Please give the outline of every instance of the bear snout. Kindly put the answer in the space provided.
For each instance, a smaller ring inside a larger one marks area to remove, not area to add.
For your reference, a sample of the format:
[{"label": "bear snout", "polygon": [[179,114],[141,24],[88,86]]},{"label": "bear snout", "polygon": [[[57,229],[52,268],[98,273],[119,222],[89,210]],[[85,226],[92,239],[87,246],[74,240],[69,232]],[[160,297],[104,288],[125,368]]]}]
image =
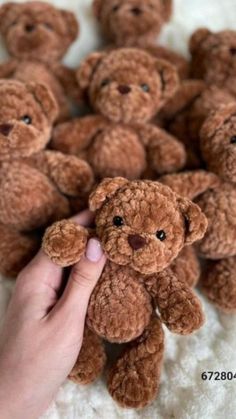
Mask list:
[{"label": "bear snout", "polygon": [[33,32],[36,28],[37,27],[33,24],[26,24],[24,28],[25,30],[25,32],[29,33]]},{"label": "bear snout", "polygon": [[4,123],[6,124],[0,124],[0,134],[1,134],[7,137],[9,135],[13,128],[13,126],[14,125],[10,124]]},{"label": "bear snout", "polygon": [[128,238],[128,242],[130,246],[133,250],[138,250],[142,248],[146,245],[146,239],[143,237],[139,235],[135,234],[136,235],[129,235]]},{"label": "bear snout", "polygon": [[130,86],[126,85],[119,85],[117,88],[120,94],[125,95],[130,93],[131,91],[131,90]]},{"label": "bear snout", "polygon": [[142,10],[138,7],[134,7],[131,9],[131,13],[136,16],[140,16],[142,14]]}]

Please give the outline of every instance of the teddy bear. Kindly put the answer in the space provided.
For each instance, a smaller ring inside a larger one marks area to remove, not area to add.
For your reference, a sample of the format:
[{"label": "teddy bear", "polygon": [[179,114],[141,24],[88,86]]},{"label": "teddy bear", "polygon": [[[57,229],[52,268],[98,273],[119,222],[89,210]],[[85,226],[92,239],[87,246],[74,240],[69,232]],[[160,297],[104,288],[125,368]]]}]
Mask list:
[{"label": "teddy bear", "polygon": [[236,62],[235,58],[236,54],[236,31],[230,30],[226,30],[215,33],[206,28],[201,28],[194,32],[190,40],[190,52],[192,56],[191,65],[191,77],[204,80],[209,85],[214,85],[227,90],[235,97],[236,95],[236,79],[235,75],[236,69]]},{"label": "teddy bear", "polygon": [[236,176],[235,164],[236,160],[236,152],[235,148],[236,140],[235,134],[236,130],[236,104],[234,103],[220,109],[211,115],[206,121],[201,130],[201,148],[203,156],[209,170],[218,175],[221,180],[220,186],[212,191],[209,191],[205,197],[200,196],[198,202],[207,217],[209,221],[209,227],[205,237],[201,243],[199,248],[201,255],[211,260],[207,268],[202,281],[202,287],[209,300],[222,310],[226,312],[232,312],[236,313],[236,281],[235,277],[236,257]]},{"label": "teddy bear", "polygon": [[235,163],[236,159],[236,151],[235,147],[236,141],[235,133],[236,129],[236,104],[232,103],[218,110],[210,115],[205,122],[201,130],[201,146],[202,154],[209,172],[208,176],[211,175],[213,182],[209,188],[205,189],[206,181],[202,175],[199,175],[199,171],[188,172],[164,177],[164,183],[169,186],[177,193],[181,191],[183,195],[191,198],[195,197],[195,202],[199,205],[206,216],[208,221],[208,226],[207,231],[203,239],[197,245],[198,253],[206,262],[201,278],[201,288],[211,302],[224,312],[229,313],[236,313],[236,282],[235,278],[236,256],[236,189],[235,185],[236,179]]},{"label": "teddy bear", "polygon": [[[175,275],[170,266],[183,248],[202,238],[207,228],[206,218],[198,206],[189,200],[177,195],[167,186],[156,181],[144,180],[129,181],[122,177],[104,179],[91,194],[89,200],[89,209],[95,213],[95,231],[91,232],[69,220],[59,221],[47,229],[43,239],[43,248],[46,253],[56,264],[65,267],[76,263],[84,253],[89,236],[97,235],[107,258],[104,270],[92,294],[87,312],[86,329],[81,353],[69,378],[78,383],[88,383],[97,378],[104,366],[106,358],[102,344],[102,339],[117,344],[128,344],[108,372],[108,388],[111,395],[122,407],[133,408],[142,408],[153,400],[158,389],[164,350],[164,335],[161,323],[166,325],[170,331],[183,335],[196,331],[204,323],[204,317],[200,302],[191,288],[182,278]],[[158,306],[159,314],[154,310]]]},{"label": "teddy bear", "polygon": [[57,104],[52,94],[45,85],[31,82],[27,84],[14,80],[0,80],[0,83],[0,228],[1,241],[0,246],[0,271],[3,275],[14,277],[26,264],[40,246],[40,231],[52,222],[70,215],[70,199],[77,198],[80,194],[89,192],[93,183],[93,173],[88,164],[74,156],[63,155],[62,153],[45,149],[50,137],[53,123],[57,117],[58,109]]},{"label": "teddy bear", "polygon": [[165,23],[169,21],[172,13],[173,5],[172,0],[94,0],[93,5],[94,14],[99,23],[104,36],[110,43],[109,48],[122,47],[142,47],[157,58],[165,59],[176,66],[181,78],[187,78],[189,71],[189,62],[182,56],[172,50],[156,44],[156,39]]},{"label": "teddy bear", "polygon": [[38,1],[31,1],[20,4],[12,2],[8,2],[0,7],[0,32],[7,48],[12,58],[5,63],[0,65],[0,78],[14,78],[23,82],[35,82],[39,81],[47,85],[51,89],[54,94],[59,106],[59,113],[58,117],[61,121],[69,118],[70,114],[70,109],[69,96],[73,97],[76,89],[76,81],[74,71],[63,65],[60,62],[70,46],[77,37],[79,28],[77,20],[72,12],[64,10],[60,10],[47,3]]},{"label": "teddy bear", "polygon": [[234,101],[234,98],[228,91],[213,85],[209,87],[204,81],[196,80],[183,80],[174,96],[165,104],[158,117],[158,123],[162,125],[165,129],[183,142],[187,152],[187,158],[186,169],[196,169],[204,166],[203,158],[201,154],[200,139],[200,129],[208,115],[219,107],[226,105]]},{"label": "teddy bear", "polygon": [[146,52],[135,48],[122,48],[107,52],[98,52],[90,54],[81,64],[77,72],[79,88],[87,99],[95,114],[73,120],[57,125],[53,131],[51,147],[62,152],[79,155],[89,162],[98,180],[107,177],[123,176],[132,179],[140,178],[147,168],[151,172],[161,174],[179,170],[185,165],[186,153],[183,144],[167,132],[148,122],[164,105],[168,98],[173,95],[178,85],[178,78],[176,69],[164,60],[158,60]]}]

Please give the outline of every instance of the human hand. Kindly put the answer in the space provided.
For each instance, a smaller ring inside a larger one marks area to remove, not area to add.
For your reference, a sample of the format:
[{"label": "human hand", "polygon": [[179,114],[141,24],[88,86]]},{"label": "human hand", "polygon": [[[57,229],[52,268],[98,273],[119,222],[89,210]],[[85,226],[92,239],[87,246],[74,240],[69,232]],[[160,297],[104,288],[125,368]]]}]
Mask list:
[{"label": "human hand", "polygon": [[[37,418],[44,412],[55,397],[60,386],[71,371],[77,359],[82,343],[85,318],[89,299],[94,287],[102,272],[105,262],[105,257],[99,243],[96,239],[90,239],[88,243],[85,256],[73,267],[64,291],[60,296],[63,279],[63,270],[57,266],[41,251],[19,275],[12,298],[9,305],[0,338],[0,407],[1,417],[5,419],[32,419]],[[92,216],[89,211],[85,211],[72,219],[82,226],[88,226],[92,220]]]}]

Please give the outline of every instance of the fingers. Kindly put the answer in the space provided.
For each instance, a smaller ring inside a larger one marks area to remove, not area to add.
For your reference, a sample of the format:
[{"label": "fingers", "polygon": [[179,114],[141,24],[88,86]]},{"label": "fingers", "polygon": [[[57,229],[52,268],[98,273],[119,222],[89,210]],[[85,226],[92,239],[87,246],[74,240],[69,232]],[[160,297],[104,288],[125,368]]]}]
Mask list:
[{"label": "fingers", "polygon": [[41,249],[37,254],[27,266],[19,275],[16,283],[17,287],[21,287],[24,281],[24,288],[27,282],[34,287],[37,287],[38,291],[41,287],[49,287],[57,292],[60,288],[62,275],[62,269],[51,261],[49,257]]},{"label": "fingers", "polygon": [[100,242],[96,239],[92,238],[88,242],[85,255],[72,269],[66,288],[60,300],[55,307],[54,312],[62,311],[65,310],[68,314],[68,311],[73,311],[74,317],[75,319],[79,319],[84,321],[90,296],[103,270],[106,260]]},{"label": "fingers", "polygon": [[94,213],[89,210],[85,210],[72,217],[71,216],[71,220],[82,226],[87,227],[88,227],[93,223],[94,219]]},{"label": "fingers", "polygon": [[35,256],[35,257],[19,275],[17,279],[16,284],[10,304],[13,308],[17,306],[21,307],[21,315],[24,315],[32,320],[38,320],[44,318],[52,307],[55,305],[58,299],[58,293],[62,284],[62,269],[56,265],[46,256],[42,250]]}]

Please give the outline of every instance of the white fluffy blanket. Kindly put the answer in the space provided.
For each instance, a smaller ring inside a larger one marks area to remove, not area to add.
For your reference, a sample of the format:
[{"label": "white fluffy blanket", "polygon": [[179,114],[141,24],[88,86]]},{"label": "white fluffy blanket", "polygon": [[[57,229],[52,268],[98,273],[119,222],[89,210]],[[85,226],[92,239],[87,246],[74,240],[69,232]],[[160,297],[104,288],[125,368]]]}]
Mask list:
[{"label": "white fluffy blanket", "polygon": [[[141,411],[131,411],[119,409],[107,393],[104,380],[100,380],[95,384],[89,387],[79,387],[67,381],[60,390],[57,398],[49,410],[42,418],[47,419],[75,419],[79,418],[88,419],[98,418],[111,419],[121,418],[134,419],[140,418],[153,419],[208,419],[235,418],[236,406],[236,399],[235,395],[236,381],[203,381],[200,374],[204,371],[231,371],[236,374],[236,316],[221,315],[203,299],[207,320],[206,325],[197,333],[190,337],[178,337],[166,331],[166,342],[165,361],[160,392],[155,402],[149,407]],[[162,42],[173,47],[178,51],[187,54],[187,41],[190,34],[194,29],[200,26],[207,26],[215,31],[225,28],[236,29],[236,0],[176,0],[174,17],[163,33]],[[84,56],[99,45],[98,31],[91,10],[91,0],[50,0],[56,6],[71,9],[76,13],[81,23],[81,34],[79,40],[73,47],[67,57],[65,62],[76,67]],[[0,318],[3,318],[6,307],[11,291],[11,283],[3,279],[0,283]],[[1,61],[7,56],[2,47],[0,53]]]}]

